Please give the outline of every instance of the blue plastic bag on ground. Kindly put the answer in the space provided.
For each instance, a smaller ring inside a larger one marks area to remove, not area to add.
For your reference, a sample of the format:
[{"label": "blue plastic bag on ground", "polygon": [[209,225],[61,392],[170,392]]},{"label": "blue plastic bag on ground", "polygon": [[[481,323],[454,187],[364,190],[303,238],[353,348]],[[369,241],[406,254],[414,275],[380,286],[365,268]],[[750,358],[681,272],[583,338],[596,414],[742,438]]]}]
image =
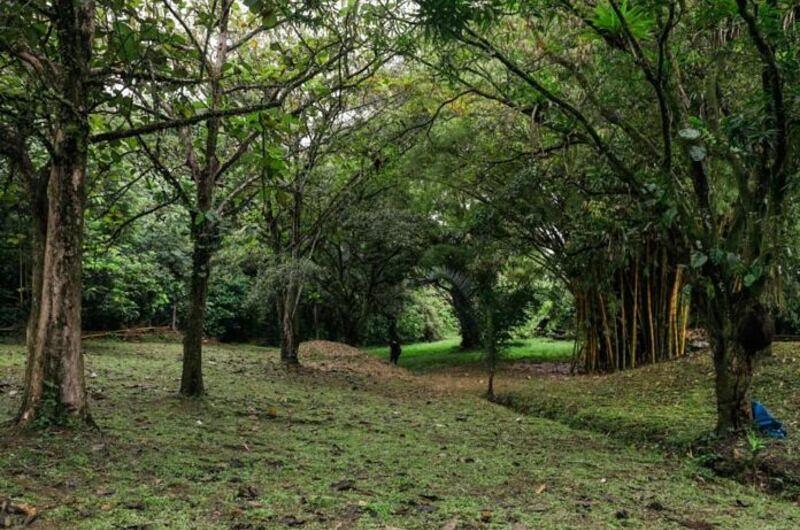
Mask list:
[{"label": "blue plastic bag on ground", "polygon": [[779,439],[783,439],[787,437],[787,432],[782,422],[773,417],[766,407],[758,401],[752,400],[751,403],[753,420],[756,426],[769,437]]}]

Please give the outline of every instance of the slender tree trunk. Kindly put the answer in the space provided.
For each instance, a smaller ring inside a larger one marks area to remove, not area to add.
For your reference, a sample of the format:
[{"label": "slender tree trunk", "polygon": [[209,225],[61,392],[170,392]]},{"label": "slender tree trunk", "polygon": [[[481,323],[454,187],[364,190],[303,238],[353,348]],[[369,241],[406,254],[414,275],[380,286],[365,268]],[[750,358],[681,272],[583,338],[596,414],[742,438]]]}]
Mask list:
[{"label": "slender tree trunk", "polygon": [[[758,353],[771,345],[774,333],[774,324],[771,316],[764,306],[758,303],[755,294],[748,297],[740,295],[731,300],[726,300],[722,307],[730,308],[728,312],[717,312],[714,318],[709,318],[709,331],[712,337],[714,350],[715,386],[717,405],[717,434],[726,437],[741,434],[751,423],[751,410],[749,396],[752,381],[754,360]],[[708,310],[713,311],[712,305]]]},{"label": "slender tree trunk", "polygon": [[[34,214],[34,261],[41,261],[34,266],[32,291],[38,292],[38,301],[33,303],[28,332],[29,352],[22,406],[18,416],[18,424],[25,426],[35,420],[43,424],[60,424],[69,418],[89,419],[86,396],[81,349],[81,289],[83,226],[88,139],[89,135],[87,83],[91,58],[94,30],[94,3],[90,1],[60,0],[53,5],[55,27],[59,41],[60,70],[56,88],[59,94],[47,190],[47,208],[46,225],[40,212]],[[43,234],[41,226],[47,226]]]},{"label": "slender tree trunk", "polygon": [[[281,361],[286,365],[299,365],[298,351],[299,347],[298,318],[296,303],[298,295],[296,283],[291,278],[285,288],[282,301],[281,320]],[[290,275],[295,273],[291,270]]]},{"label": "slender tree trunk", "polygon": [[293,203],[291,213],[290,240],[290,264],[288,277],[284,292],[282,318],[281,353],[281,359],[284,364],[291,366],[299,364],[298,352],[299,348],[299,313],[298,309],[300,298],[300,283],[301,273],[298,269],[300,265],[301,225],[303,195],[297,188],[293,193]]},{"label": "slender tree trunk", "polygon": [[312,309],[313,317],[314,332],[314,336],[318,341],[321,336],[321,327],[319,310],[320,310],[319,303],[315,302]]},{"label": "slender tree trunk", "polygon": [[47,232],[47,185],[48,179],[46,175],[42,179],[30,181],[28,192],[31,210],[31,275],[30,306],[26,332],[27,358],[24,386],[25,390],[23,398],[23,403],[19,413],[19,419],[22,420],[25,413],[35,408],[35,401],[41,398],[41,387],[43,375],[43,357],[40,349],[36,345],[38,322],[41,309],[44,255]]},{"label": "slender tree trunk", "polygon": [[343,338],[345,343],[352,346],[358,346],[360,342],[360,334],[356,320],[351,315],[347,314],[347,310],[340,310],[341,317]]},{"label": "slender tree trunk", "polygon": [[204,387],[202,369],[202,344],[204,333],[204,325],[208,292],[208,284],[210,272],[211,250],[199,236],[195,241],[193,253],[191,276],[189,290],[189,307],[184,328],[183,351],[183,364],[180,394],[187,397],[198,397],[204,394]]},{"label": "slender tree trunk", "polygon": [[[214,207],[214,190],[218,184],[220,165],[217,151],[221,120],[217,116],[206,121],[205,162],[201,170],[195,162],[193,148],[189,140],[187,147],[187,161],[196,184],[196,198],[195,208],[191,216],[191,227],[194,244],[190,285],[190,299],[183,344],[183,364],[180,394],[186,397],[198,397],[204,394],[202,367],[202,345],[212,256],[219,244],[219,226]],[[228,43],[227,29],[232,1],[226,0],[220,5],[221,13],[218,27],[219,31],[213,65],[209,70],[210,109],[215,110],[221,107],[223,94],[221,86],[222,71],[227,59]]]},{"label": "slender tree trunk", "polygon": [[487,399],[491,401],[495,400],[494,381],[499,352],[498,347],[497,331],[495,325],[494,307],[495,301],[491,293],[485,293],[484,306],[485,315],[481,323],[483,327],[483,345],[485,349],[488,373],[487,390]]},{"label": "slender tree trunk", "polygon": [[631,334],[631,360],[630,367],[635,369],[637,360],[638,348],[637,344],[638,334],[637,324],[639,317],[639,258],[637,252],[634,262],[634,280],[633,303],[631,325],[632,329]]},{"label": "slender tree trunk", "polygon": [[487,343],[487,357],[488,373],[487,394],[487,398],[491,401],[495,400],[494,383],[494,379],[496,371],[497,359],[497,349],[493,333],[490,333]]}]

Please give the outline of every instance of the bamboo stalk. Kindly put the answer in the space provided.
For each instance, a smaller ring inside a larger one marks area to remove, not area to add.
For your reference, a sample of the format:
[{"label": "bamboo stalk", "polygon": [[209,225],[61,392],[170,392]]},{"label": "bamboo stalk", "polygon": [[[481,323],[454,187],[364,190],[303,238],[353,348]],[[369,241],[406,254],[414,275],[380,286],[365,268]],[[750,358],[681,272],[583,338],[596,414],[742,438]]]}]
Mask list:
[{"label": "bamboo stalk", "polygon": [[611,340],[611,335],[608,323],[607,314],[602,295],[598,290],[598,297],[602,320],[603,332],[606,344],[606,363],[611,365],[616,370],[616,366],[615,357]]},{"label": "bamboo stalk", "polygon": [[683,318],[681,334],[681,341],[680,354],[681,356],[685,355],[686,338],[688,325],[690,306],[691,302],[691,298],[688,298],[683,305]]},{"label": "bamboo stalk", "polygon": [[668,304],[667,327],[666,356],[668,359],[673,357],[673,345],[676,344],[675,340],[677,328],[676,317],[675,313],[676,309],[674,284],[670,292]]},{"label": "bamboo stalk", "polygon": [[678,315],[680,291],[682,284],[682,278],[683,268],[679,265],[676,269],[675,274],[675,278],[670,299],[670,323],[671,339],[670,354],[673,356],[678,356],[679,354],[678,350],[679,340]]},{"label": "bamboo stalk", "polygon": [[[662,246],[661,259],[661,283],[660,288],[659,322],[662,322],[662,329],[663,338],[660,336],[660,353],[662,358],[669,358],[670,352],[669,337],[670,339],[669,316],[669,293],[670,295],[669,281],[670,273],[667,258],[666,248]],[[663,326],[664,319],[667,319],[667,326]],[[666,351],[663,349],[666,345]]]}]

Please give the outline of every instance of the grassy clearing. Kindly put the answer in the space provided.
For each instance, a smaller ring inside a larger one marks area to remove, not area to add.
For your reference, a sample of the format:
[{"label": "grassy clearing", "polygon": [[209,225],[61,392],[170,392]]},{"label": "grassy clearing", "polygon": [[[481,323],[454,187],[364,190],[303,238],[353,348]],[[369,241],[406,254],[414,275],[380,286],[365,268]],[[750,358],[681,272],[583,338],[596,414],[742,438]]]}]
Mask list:
[{"label": "grassy clearing", "polygon": [[[573,425],[625,436],[628,440],[663,443],[675,448],[689,448],[699,434],[713,429],[715,418],[713,380],[713,369],[709,354],[700,353],[688,358],[615,374],[564,378],[539,378],[516,384],[510,381],[508,393],[520,407],[525,407],[528,411],[567,422]],[[774,346],[773,356],[762,359],[756,369],[753,397],[765,403],[774,414],[786,422],[793,435],[783,444],[791,451],[800,450],[798,431],[800,424],[800,345],[793,343],[779,343]]]},{"label": "grassy clearing", "polygon": [[[402,370],[370,371],[345,370],[317,358],[316,368],[288,374],[278,365],[276,352],[254,347],[211,346],[206,350],[208,397],[201,402],[184,402],[175,397],[179,374],[179,344],[94,342],[87,344],[87,367],[93,414],[105,435],[51,432],[22,438],[5,431],[0,437],[0,496],[34,504],[44,510],[36,525],[42,528],[353,528],[440,528],[450,522],[457,528],[795,528],[800,522],[800,509],[727,480],[716,478],[689,460],[666,458],[658,451],[625,445],[606,437],[537,417],[523,417],[466,393],[435,394]],[[8,418],[19,404],[18,384],[23,368],[23,347],[0,345],[0,414]],[[378,361],[354,359],[354,365]]]},{"label": "grassy clearing", "polygon": [[[465,351],[459,350],[460,338],[448,338],[434,342],[403,345],[402,354],[399,361],[400,366],[416,372],[421,372],[446,368],[481,363],[484,354],[481,350]],[[571,358],[573,351],[573,341],[559,341],[543,338],[534,338],[514,341],[507,350],[504,356],[506,361],[555,362],[568,362]],[[389,358],[388,347],[373,347],[366,350],[385,359]]]},{"label": "grassy clearing", "polygon": [[[522,381],[507,379],[505,398],[513,408],[519,411],[558,420],[570,426],[601,432],[628,442],[661,445],[672,451],[688,451],[699,436],[712,430],[715,422],[715,400],[713,386],[713,369],[709,353],[699,353],[689,358],[630,371],[600,376],[560,377],[538,378]],[[762,359],[756,368],[753,397],[764,403],[775,415],[786,423],[790,434],[786,441],[764,440],[767,454],[776,455],[788,462],[800,462],[800,347],[798,343],[779,343],[774,346],[773,355]],[[788,493],[796,494],[794,486]]]}]

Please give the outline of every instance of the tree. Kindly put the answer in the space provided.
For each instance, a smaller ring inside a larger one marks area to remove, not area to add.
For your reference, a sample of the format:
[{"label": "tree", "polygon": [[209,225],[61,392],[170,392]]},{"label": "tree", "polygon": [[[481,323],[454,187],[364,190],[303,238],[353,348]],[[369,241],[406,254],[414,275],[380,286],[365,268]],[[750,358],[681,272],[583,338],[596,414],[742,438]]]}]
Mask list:
[{"label": "tree", "polygon": [[[145,3],[135,12],[113,3],[101,8],[89,0],[15,1],[4,3],[0,16],[4,30],[0,38],[0,52],[9,65],[2,75],[2,132],[9,141],[3,152],[25,177],[33,221],[32,303],[28,339],[29,358],[27,364],[24,400],[18,422],[25,426],[39,416],[44,424],[62,421],[65,417],[88,418],[80,345],[81,313],[81,266],[85,196],[90,145],[124,140],[205,122],[218,129],[221,118],[241,116],[278,107],[282,99],[276,96],[259,102],[224,108],[217,104],[196,113],[192,108],[177,116],[166,117],[157,103],[162,87],[181,88],[184,93],[204,80],[208,70],[186,77],[175,59],[192,55],[195,51],[208,49],[185,40],[174,31],[179,19],[156,3]],[[160,112],[147,112],[149,102]],[[274,13],[267,12],[264,19],[272,21]],[[216,43],[224,49],[228,42],[224,39]],[[301,70],[317,72],[313,66]],[[102,54],[93,53],[100,46]]]},{"label": "tree", "polygon": [[449,243],[436,245],[427,250],[421,261],[421,266],[426,269],[430,269],[433,273],[428,275],[428,281],[446,292],[458,321],[461,339],[460,350],[467,351],[479,347],[481,343],[481,332],[472,301],[457,285],[436,272],[441,268],[455,274],[464,272],[470,259],[470,250],[465,237],[460,237],[451,233],[460,244]]},{"label": "tree", "polygon": [[[794,7],[777,3],[756,11],[746,0],[712,5],[698,2],[624,3],[613,0],[599,4],[568,1],[487,4],[467,1],[444,5],[439,2],[417,1],[422,21],[436,34],[458,44],[470,60],[480,61],[464,81],[475,92],[527,113],[545,137],[563,136],[565,129],[583,140],[571,152],[589,150],[600,157],[589,167],[617,182],[623,192],[640,202],[656,201],[675,211],[673,223],[682,238],[674,243],[692,255],[689,261],[697,304],[713,342],[717,403],[717,432],[724,435],[743,430],[749,423],[748,393],[756,351],[770,344],[769,314],[764,302],[772,279],[776,278],[785,222],[784,211],[796,169],[790,125],[795,112],[787,95],[797,65],[794,59],[783,61],[780,57],[796,57],[797,35],[793,25],[780,22]],[[533,28],[536,41],[530,54],[521,28]]]},{"label": "tree", "polygon": [[[363,134],[375,117],[383,108],[379,98],[372,100],[359,92],[361,86],[371,78],[384,60],[374,58],[375,66],[362,69],[361,74],[353,77],[348,87],[331,90],[331,95],[309,106],[298,117],[290,129],[279,135],[279,145],[273,147],[283,153],[286,161],[277,168],[262,163],[262,191],[260,196],[265,228],[263,237],[272,252],[271,272],[278,272],[274,275],[277,313],[281,332],[281,360],[288,365],[299,364],[298,352],[300,339],[299,314],[302,293],[314,271],[312,260],[323,233],[337,220],[353,198],[354,192],[362,187],[372,175],[370,161],[364,162],[361,153],[352,153],[352,144],[359,145],[357,137]],[[268,159],[264,140],[261,157]]]},{"label": "tree", "polygon": [[493,243],[481,247],[482,252],[476,254],[475,260],[469,265],[468,272],[461,272],[443,267],[434,268],[430,273],[430,277],[446,283],[464,299],[469,301],[475,316],[480,323],[481,340],[488,372],[487,385],[487,397],[490,401],[495,399],[494,381],[498,364],[512,337],[513,331],[529,317],[528,312],[533,301],[533,293],[528,283],[518,278],[514,278],[513,270],[509,269],[509,256]]},{"label": "tree", "polygon": [[[363,200],[354,202],[335,230],[325,235],[315,261],[318,266],[317,284],[324,295],[326,303],[334,310],[339,322],[341,336],[347,344],[357,345],[361,343],[363,327],[370,315],[376,308],[391,304],[399,295],[397,290],[410,275],[421,256],[426,240],[427,227],[426,219],[417,213],[398,207],[403,195],[393,197],[388,194],[384,197],[374,198],[368,203]],[[368,190],[365,195],[371,196]]]},{"label": "tree", "polygon": [[[342,300],[343,290],[334,297],[327,279],[320,283],[314,280],[329,275],[321,267],[327,267],[329,262],[321,253],[328,252],[333,239],[359,234],[342,230],[342,226],[353,228],[352,222],[361,209],[373,209],[372,200],[382,204],[385,195],[391,195],[393,166],[412,145],[430,121],[414,108],[415,94],[413,81],[386,64],[394,57],[394,48],[382,41],[371,46],[372,54],[349,59],[348,67],[353,73],[345,84],[335,77],[327,81],[334,87],[324,91],[325,95],[298,113],[291,127],[276,134],[271,145],[263,141],[261,159],[268,160],[270,150],[276,150],[286,162],[278,164],[262,164],[262,190],[259,196],[264,224],[263,239],[272,251],[265,273],[270,277],[280,322],[282,360],[289,365],[298,363],[297,352],[301,334],[299,318],[304,293],[313,290],[315,328],[319,331],[320,311],[325,297],[339,317],[341,328],[353,326],[341,324],[349,319],[337,305]],[[353,332],[348,335],[355,340],[357,334]]]},{"label": "tree", "polygon": [[[0,49],[16,63],[29,72],[30,88],[36,86],[57,101],[48,122],[52,129],[41,140],[48,151],[48,162],[40,169],[36,169],[26,146],[28,131],[3,131],[11,146],[11,155],[26,183],[34,221],[32,241],[34,248],[31,315],[28,326],[28,358],[23,403],[18,420],[24,426],[40,416],[44,421],[66,417],[88,418],[80,343],[81,273],[83,218],[89,138],[88,112],[91,105],[91,65],[95,34],[95,5],[91,2],[59,0],[46,7],[30,2],[14,2],[0,13],[5,26],[17,27],[16,31],[4,32]],[[45,41],[35,40],[37,27],[48,26],[54,35]],[[24,34],[26,22],[35,22],[34,35]]]},{"label": "tree", "polygon": [[[363,76],[368,76],[378,61],[355,37],[357,11],[334,9],[331,3],[319,3],[311,17],[298,6],[286,5],[285,9],[258,11],[263,22],[251,30],[234,0],[224,0],[205,12],[194,5],[165,4],[185,32],[187,42],[194,43],[196,64],[186,67],[197,71],[202,80],[199,93],[175,94],[173,98],[153,98],[148,113],[170,117],[176,122],[188,106],[203,106],[214,116],[197,124],[195,128],[183,127],[177,137],[159,135],[154,143],[138,138],[143,152],[173,188],[188,212],[193,247],[189,294],[189,307],[184,328],[184,355],[180,394],[187,396],[201,396],[204,392],[202,373],[202,344],[212,259],[223,238],[223,225],[255,199],[264,183],[260,171],[245,172],[258,162],[262,168],[279,163],[273,151],[256,153],[254,147],[260,139],[263,144],[295,125],[297,117],[313,106],[317,100],[348,85],[356,85]],[[165,159],[163,144],[178,144],[186,162],[178,171]],[[231,101],[241,101],[240,108],[250,107],[255,111],[247,116],[226,118],[219,114]],[[254,113],[269,107],[276,109],[272,114]],[[356,49],[368,58],[363,61],[356,60]],[[216,42],[214,50],[199,43]],[[142,106],[151,101],[143,97]],[[252,67],[261,63],[261,71]],[[252,105],[254,97],[261,101]],[[289,350],[296,352],[296,344]]]}]

